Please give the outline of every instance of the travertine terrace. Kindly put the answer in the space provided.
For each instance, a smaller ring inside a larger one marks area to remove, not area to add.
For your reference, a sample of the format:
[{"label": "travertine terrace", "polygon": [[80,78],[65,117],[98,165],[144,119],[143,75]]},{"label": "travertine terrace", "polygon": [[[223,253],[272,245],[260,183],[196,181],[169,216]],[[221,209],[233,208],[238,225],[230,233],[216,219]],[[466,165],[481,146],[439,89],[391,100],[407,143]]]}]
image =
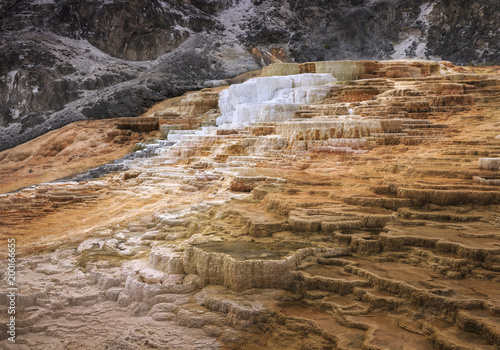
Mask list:
[{"label": "travertine terrace", "polygon": [[2,349],[359,349],[499,349],[500,340],[500,76],[496,69],[458,67],[446,62],[404,60],[400,61],[347,61],[276,64],[266,67],[260,76],[238,85],[201,90],[141,121],[122,120],[122,129],[160,129],[163,138],[116,162],[112,172],[97,179],[40,184],[0,196],[1,247],[10,236],[18,241],[18,343],[14,346],[0,339]]}]

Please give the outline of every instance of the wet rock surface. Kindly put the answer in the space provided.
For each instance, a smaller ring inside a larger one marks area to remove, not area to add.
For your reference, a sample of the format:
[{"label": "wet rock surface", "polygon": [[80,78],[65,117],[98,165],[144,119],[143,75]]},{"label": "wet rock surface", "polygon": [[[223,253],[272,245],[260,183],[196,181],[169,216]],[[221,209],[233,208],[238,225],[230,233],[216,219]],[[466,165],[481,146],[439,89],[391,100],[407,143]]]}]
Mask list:
[{"label": "wet rock surface", "polygon": [[[331,69],[330,74],[348,76],[371,69],[371,75],[324,84],[329,93],[316,102],[301,100],[289,121],[279,114],[247,125],[232,124],[223,112],[187,107],[188,101],[155,112],[160,125],[183,107],[202,118],[221,118],[228,121],[217,128],[212,122],[193,130],[179,124],[155,142],[120,161],[127,168],[93,180],[41,184],[0,196],[0,244],[5,248],[7,239],[15,236],[18,248],[18,342],[14,347],[4,338],[0,344],[7,349],[81,348],[110,349],[145,349],[149,348],[204,349],[496,349],[500,344],[500,223],[498,178],[500,78],[497,71],[477,70],[427,61],[369,61],[362,63],[308,63],[299,70]],[[267,75],[278,72],[281,80],[296,74],[296,66],[269,67]],[[5,261],[2,266],[2,291],[6,285]],[[203,99],[198,95],[189,100],[197,107]],[[4,292],[0,301],[5,306],[7,299]]]},{"label": "wet rock surface", "polygon": [[321,1],[308,2],[275,0],[257,1],[244,0],[188,1],[131,1],[5,0],[0,6],[0,149],[7,149],[78,120],[137,116],[156,102],[197,88],[212,86],[237,75],[274,62],[303,62],[320,60],[425,58],[449,60],[455,63],[497,64],[499,31],[494,24],[500,21],[496,0],[463,2],[459,5],[449,1],[436,3],[422,0],[402,1],[347,1],[332,4]]}]

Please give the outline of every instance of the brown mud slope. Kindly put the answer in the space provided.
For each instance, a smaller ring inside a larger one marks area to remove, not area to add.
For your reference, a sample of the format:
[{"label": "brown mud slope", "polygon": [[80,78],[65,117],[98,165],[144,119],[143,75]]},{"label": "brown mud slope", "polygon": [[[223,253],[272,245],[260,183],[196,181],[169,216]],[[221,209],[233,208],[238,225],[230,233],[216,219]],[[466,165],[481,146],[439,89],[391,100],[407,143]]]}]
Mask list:
[{"label": "brown mud slope", "polygon": [[97,121],[81,121],[70,124],[60,129],[50,132],[30,141],[0,153],[0,193],[10,192],[26,186],[51,181],[76,174],[120,158],[132,150],[136,143],[147,138],[147,134],[118,128],[119,120],[99,120]]},{"label": "brown mud slope", "polygon": [[[0,345],[7,349],[367,349],[498,349],[500,342],[500,78],[496,69],[457,67],[445,62],[416,61],[358,62],[313,62],[301,65],[271,65],[262,75],[301,73],[331,73],[344,80],[328,85],[329,95],[316,103],[298,106],[291,121],[259,123],[234,129],[209,128],[220,113],[213,105],[214,90],[197,92],[156,111],[164,138],[153,157],[132,159],[129,170],[78,183],[45,184],[0,196],[0,224],[2,253],[8,238],[16,238],[18,254],[17,267],[17,347],[2,339]],[[188,130],[188,118],[204,126],[203,132]],[[4,277],[2,291],[7,287]]]}]

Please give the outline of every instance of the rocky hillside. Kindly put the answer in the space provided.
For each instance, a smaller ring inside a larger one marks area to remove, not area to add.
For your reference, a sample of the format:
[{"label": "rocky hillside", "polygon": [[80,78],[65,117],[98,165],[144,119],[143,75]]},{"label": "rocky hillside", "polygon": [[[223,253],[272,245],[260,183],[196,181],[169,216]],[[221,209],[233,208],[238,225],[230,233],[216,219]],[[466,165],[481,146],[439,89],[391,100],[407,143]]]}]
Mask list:
[{"label": "rocky hillside", "polygon": [[457,63],[495,63],[500,49],[500,36],[498,28],[500,17],[496,0],[471,1],[381,0],[354,0],[330,2],[319,0],[305,2],[294,0],[192,0],[188,1],[102,0],[5,0],[0,3],[0,150],[9,148],[51,130],[77,120],[136,116],[156,101],[187,91],[214,84],[213,80],[227,79],[243,72],[256,69],[273,61],[305,61],[351,59],[424,58],[448,60]]}]

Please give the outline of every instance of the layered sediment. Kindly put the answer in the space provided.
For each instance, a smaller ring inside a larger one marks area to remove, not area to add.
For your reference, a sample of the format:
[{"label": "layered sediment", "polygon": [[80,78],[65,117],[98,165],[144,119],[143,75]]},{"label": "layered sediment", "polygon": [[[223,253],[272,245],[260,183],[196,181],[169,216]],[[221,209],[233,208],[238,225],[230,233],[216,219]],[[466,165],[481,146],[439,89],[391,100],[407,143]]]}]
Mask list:
[{"label": "layered sediment", "polygon": [[[123,119],[116,130],[133,133],[155,129],[160,138],[114,163],[115,171],[94,180],[75,178],[70,182],[41,184],[0,196],[1,243],[14,236],[18,245],[18,348],[64,348],[285,349],[496,349],[500,344],[500,196],[498,167],[500,156],[500,75],[492,69],[457,67],[445,62],[415,61],[343,61],[271,65],[258,77],[226,89],[219,87],[190,94],[139,121]],[[7,349],[15,348],[4,338],[0,343]]]}]

